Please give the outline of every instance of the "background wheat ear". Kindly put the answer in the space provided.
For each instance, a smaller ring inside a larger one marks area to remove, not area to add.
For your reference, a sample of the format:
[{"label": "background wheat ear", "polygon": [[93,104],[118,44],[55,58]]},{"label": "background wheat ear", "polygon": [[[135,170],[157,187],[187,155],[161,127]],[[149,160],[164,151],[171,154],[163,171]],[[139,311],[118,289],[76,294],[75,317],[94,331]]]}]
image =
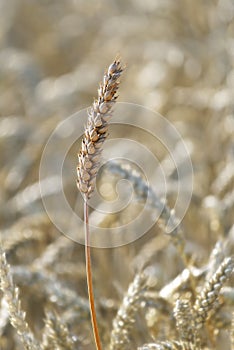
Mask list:
[{"label": "background wheat ear", "polygon": [[85,237],[85,245],[86,267],[87,283],[90,309],[93,332],[96,346],[98,350],[102,349],[98,328],[94,299],[94,295],[92,281],[92,272],[90,247],[89,224],[88,200],[94,191],[97,172],[99,168],[101,155],[103,144],[108,134],[108,127],[109,121],[112,115],[113,106],[117,98],[117,92],[119,85],[119,79],[123,71],[121,64],[119,59],[115,59],[103,76],[103,80],[98,89],[98,97],[88,111],[88,120],[83,136],[81,149],[78,155],[77,178],[77,187],[84,196],[84,215]]},{"label": "background wheat ear", "polygon": [[14,285],[12,277],[10,270],[10,266],[7,262],[6,258],[5,253],[2,248],[0,242],[0,289],[3,293],[5,302],[6,302],[8,310],[10,322],[12,326],[16,329],[18,335],[25,349],[32,350],[40,350],[41,348],[38,342],[30,328],[26,320],[26,314],[23,310],[21,306],[21,301],[19,295],[19,289]]}]

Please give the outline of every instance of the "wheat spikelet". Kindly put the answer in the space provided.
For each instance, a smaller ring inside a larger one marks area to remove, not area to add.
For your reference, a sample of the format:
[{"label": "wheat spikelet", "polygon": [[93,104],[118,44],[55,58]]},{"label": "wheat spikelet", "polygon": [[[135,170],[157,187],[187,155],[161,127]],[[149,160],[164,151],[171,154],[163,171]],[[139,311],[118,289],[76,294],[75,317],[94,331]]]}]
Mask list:
[{"label": "wheat spikelet", "polygon": [[208,317],[210,312],[218,298],[220,291],[224,284],[228,279],[233,271],[234,265],[234,259],[231,257],[229,257],[224,259],[224,260],[220,266],[210,279],[205,285],[203,289],[197,298],[194,305],[195,323],[197,329],[200,329]]},{"label": "wheat spikelet", "polygon": [[31,330],[30,329],[28,324],[25,319],[25,313],[21,307],[21,303],[19,297],[19,289],[13,284],[12,277],[10,273],[10,268],[6,260],[5,254],[0,246],[0,288],[3,292],[4,298],[8,306],[9,317],[12,325],[16,330],[23,344],[25,349],[30,350],[37,350],[41,349]]},{"label": "wheat spikelet", "polygon": [[120,61],[116,59],[109,67],[107,71],[104,75],[103,80],[98,89],[98,99],[94,101],[93,105],[88,111],[88,120],[84,135],[80,152],[78,155],[78,161],[77,174],[78,178],[77,183],[78,188],[85,196],[88,200],[94,190],[97,172],[99,167],[102,148],[103,143],[107,137],[108,131],[108,123],[111,117],[113,104],[116,102],[119,83],[119,79],[123,70]]}]

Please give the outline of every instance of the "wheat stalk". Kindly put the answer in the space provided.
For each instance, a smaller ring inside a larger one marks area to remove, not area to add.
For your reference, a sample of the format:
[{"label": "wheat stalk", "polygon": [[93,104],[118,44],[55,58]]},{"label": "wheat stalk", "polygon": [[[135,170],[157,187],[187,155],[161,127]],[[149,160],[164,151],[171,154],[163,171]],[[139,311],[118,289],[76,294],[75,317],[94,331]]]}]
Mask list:
[{"label": "wheat stalk", "polygon": [[98,99],[96,100],[88,111],[88,120],[82,141],[81,149],[78,155],[77,177],[77,186],[84,197],[85,246],[86,266],[87,283],[89,300],[92,325],[96,347],[99,350],[101,350],[101,342],[99,334],[95,308],[93,287],[92,280],[92,271],[90,246],[89,219],[88,200],[94,191],[97,172],[99,168],[103,144],[108,134],[108,126],[112,113],[112,109],[117,97],[117,92],[119,84],[119,79],[123,70],[120,62],[117,58],[109,67],[107,71],[104,75],[103,80],[98,89]]}]

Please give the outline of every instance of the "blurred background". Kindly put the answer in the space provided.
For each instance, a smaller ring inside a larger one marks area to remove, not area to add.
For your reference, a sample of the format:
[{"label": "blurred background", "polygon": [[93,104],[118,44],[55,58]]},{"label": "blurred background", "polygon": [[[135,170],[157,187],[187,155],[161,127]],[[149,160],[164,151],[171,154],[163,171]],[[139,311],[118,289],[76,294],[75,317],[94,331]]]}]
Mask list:
[{"label": "blurred background", "polygon": [[[91,104],[104,71],[118,53],[127,67],[121,84],[119,100],[142,105],[160,113],[176,126],[189,147],[194,171],[194,189],[191,204],[183,222],[186,241],[186,251],[198,268],[207,261],[216,241],[228,239],[228,254],[233,253],[234,239],[233,219],[234,209],[234,98],[234,2],[230,0],[143,0],[116,1],[76,0],[59,1],[53,0],[0,0],[0,201],[1,236],[8,260],[11,264],[15,282],[20,286],[22,301],[31,327],[38,337],[42,338],[43,321],[45,308],[53,307],[67,323],[78,346],[83,349],[93,349],[87,302],[83,246],[74,243],[62,235],[49,219],[42,204],[39,183],[39,166],[42,153],[49,136],[59,122]],[[112,321],[128,285],[140,266],[147,265],[153,287],[158,291],[184,268],[175,248],[156,224],[143,238],[125,247],[107,250],[93,250],[94,282],[100,320],[101,334],[104,344],[109,342]],[[132,349],[158,338],[167,337],[170,328],[164,319],[162,328],[155,329],[155,321],[152,315],[145,322],[143,329],[139,320],[132,336]],[[2,304],[0,315],[0,347],[4,350],[22,348],[8,321]],[[73,175],[65,174],[68,183],[65,191],[69,202],[73,203],[77,197],[75,181],[76,154],[80,144],[78,139],[70,154],[69,163],[74,169]],[[230,345],[226,336],[230,318],[218,335],[216,349],[229,349]],[[102,223],[106,227],[125,222],[126,216],[122,213]],[[56,185],[48,180],[48,195],[56,190]],[[139,206],[136,202],[131,210],[138,212]],[[161,152],[159,157],[162,161],[167,154]]]}]

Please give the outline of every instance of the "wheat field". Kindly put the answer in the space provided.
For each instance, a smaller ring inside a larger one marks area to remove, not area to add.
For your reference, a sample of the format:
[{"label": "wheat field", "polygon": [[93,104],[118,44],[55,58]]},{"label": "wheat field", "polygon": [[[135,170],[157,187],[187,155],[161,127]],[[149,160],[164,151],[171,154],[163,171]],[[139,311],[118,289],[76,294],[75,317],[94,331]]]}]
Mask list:
[{"label": "wheat field", "polygon": [[[0,0],[0,165],[0,350],[38,349],[49,350],[82,349],[96,349],[92,326],[86,278],[85,235],[83,220],[84,193],[95,192],[100,200],[89,210],[90,228],[95,227],[91,250],[93,292],[98,327],[102,349],[117,350],[133,349],[234,350],[234,98],[234,4],[232,0],[165,0],[96,1],[72,0],[63,1],[49,0]],[[182,192],[191,189],[191,196],[183,216],[176,210],[178,183]],[[86,142],[81,152],[90,152],[91,166],[78,167],[78,186],[83,196],[77,188],[77,166],[85,160],[77,157],[82,144],[84,128],[86,126]],[[119,85],[111,78],[116,72],[116,67],[108,68],[115,58],[121,59],[124,69]],[[93,150],[93,142],[103,147],[103,157],[118,155],[99,169],[101,151]],[[164,144],[154,137],[163,135],[160,125],[159,113],[168,127]],[[186,173],[188,160],[182,156],[185,144],[192,167],[192,174]],[[61,204],[61,192],[67,206],[81,221],[72,218]],[[172,143],[171,130],[177,130],[181,137],[180,142]],[[97,123],[87,130],[88,115]],[[113,111],[108,131],[109,118],[107,104]],[[106,120],[95,119],[98,113],[105,114]],[[160,169],[164,170],[161,178],[154,177]],[[169,149],[174,151],[176,162],[171,159]],[[109,211],[112,202],[117,210],[113,213]],[[143,221],[137,221],[144,208]],[[168,234],[168,223],[174,227]],[[124,124],[125,119],[137,124]],[[128,224],[135,221],[134,230]],[[144,225],[153,222],[146,231]],[[57,166],[62,159],[62,170]],[[161,198],[166,187],[166,198]],[[155,164],[149,159],[158,159]],[[101,96],[97,104],[94,99]],[[162,177],[167,185],[164,189]],[[159,210],[160,216],[154,219]]]}]

